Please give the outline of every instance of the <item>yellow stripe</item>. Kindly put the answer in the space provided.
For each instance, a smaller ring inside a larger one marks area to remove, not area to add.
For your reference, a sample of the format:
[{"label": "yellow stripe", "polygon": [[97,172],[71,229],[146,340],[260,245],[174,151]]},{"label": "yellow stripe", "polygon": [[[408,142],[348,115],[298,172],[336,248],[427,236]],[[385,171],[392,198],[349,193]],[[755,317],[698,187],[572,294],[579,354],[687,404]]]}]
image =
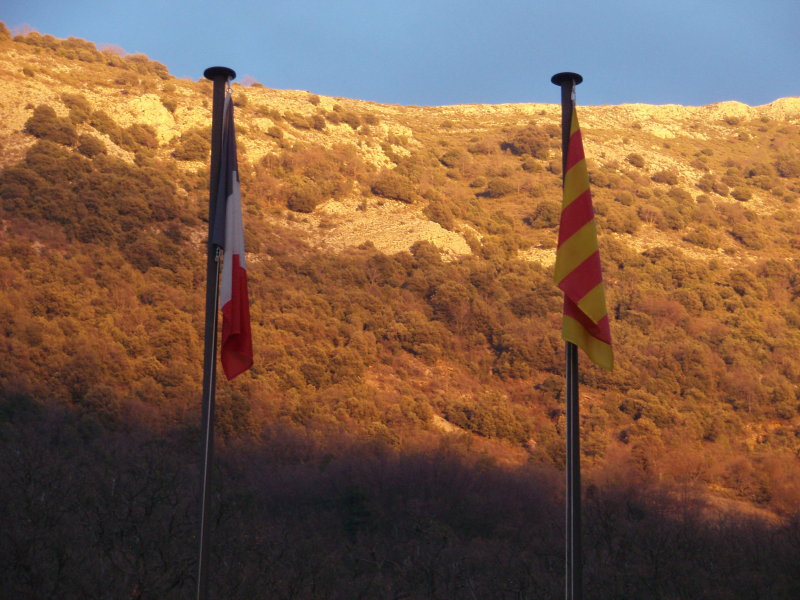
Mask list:
[{"label": "yellow stripe", "polygon": [[582,159],[568,171],[564,181],[563,198],[562,209],[567,206],[589,188],[589,183],[588,172],[585,159]]},{"label": "yellow stripe", "polygon": [[571,120],[570,135],[574,134],[579,128],[578,120],[577,116],[577,112],[574,106],[573,107],[572,116]]},{"label": "yellow stripe", "polygon": [[581,311],[590,318],[593,322],[597,323],[607,313],[603,283],[601,282],[576,303]]},{"label": "yellow stripe", "polygon": [[575,344],[586,352],[587,356],[597,365],[607,370],[613,370],[613,353],[610,345],[590,335],[577,321],[570,317],[564,315],[562,329],[562,338]]},{"label": "yellow stripe", "polygon": [[598,249],[596,229],[594,220],[587,223],[560,246],[557,251],[554,279],[557,284],[573,270],[579,266],[585,260]]}]

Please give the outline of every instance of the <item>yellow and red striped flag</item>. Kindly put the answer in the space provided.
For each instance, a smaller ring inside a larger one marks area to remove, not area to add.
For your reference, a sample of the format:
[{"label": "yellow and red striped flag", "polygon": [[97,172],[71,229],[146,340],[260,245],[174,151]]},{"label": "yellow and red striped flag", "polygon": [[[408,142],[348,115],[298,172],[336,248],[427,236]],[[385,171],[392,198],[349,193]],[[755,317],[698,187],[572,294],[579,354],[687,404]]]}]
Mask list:
[{"label": "yellow and red striped flag", "polygon": [[562,332],[563,339],[582,348],[595,364],[610,371],[613,367],[613,356],[609,320],[607,313],[594,214],[582,139],[576,112],[573,105],[570,133],[566,154],[562,205],[554,279],[556,284],[565,293]]}]

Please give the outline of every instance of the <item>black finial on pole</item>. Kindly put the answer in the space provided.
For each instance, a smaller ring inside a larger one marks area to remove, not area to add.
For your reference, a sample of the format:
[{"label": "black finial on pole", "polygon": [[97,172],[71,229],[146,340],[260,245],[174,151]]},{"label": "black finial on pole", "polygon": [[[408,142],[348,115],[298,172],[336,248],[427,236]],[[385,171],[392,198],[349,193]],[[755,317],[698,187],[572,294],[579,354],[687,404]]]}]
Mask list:
[{"label": "black finial on pole", "polygon": [[577,85],[583,82],[583,77],[579,74],[572,72],[561,72],[556,74],[551,77],[551,82],[556,85],[561,86],[571,82],[573,85]]},{"label": "black finial on pole", "polygon": [[[582,600],[582,561],[580,443],[578,372],[578,358],[577,345],[566,341],[566,419],[567,423],[566,444],[566,573],[566,600]],[[566,177],[566,164],[574,104],[573,95],[574,87],[583,81],[582,75],[570,72],[563,72],[552,76],[551,82],[561,87],[562,121],[562,155],[563,177]]]},{"label": "black finial on pole", "polygon": [[207,251],[207,273],[205,319],[203,386],[202,413],[202,475],[200,495],[200,520],[198,542],[199,542],[197,572],[197,600],[206,600],[208,596],[208,561],[210,541],[209,531],[211,492],[211,478],[213,459],[214,434],[216,351],[219,274],[219,255],[211,241],[216,211],[225,91],[228,81],[235,78],[236,74],[231,68],[216,66],[204,70],[204,76],[213,81],[212,125],[209,194],[209,213]]},{"label": "black finial on pole", "polygon": [[220,78],[226,81],[229,79],[234,79],[236,75],[235,71],[227,67],[219,66],[208,67],[204,72],[204,77],[215,82]]},{"label": "black finial on pole", "polygon": [[561,88],[562,122],[562,165],[563,169],[562,174],[566,176],[566,159],[572,115],[573,105],[572,96],[575,87],[583,81],[583,77],[580,74],[572,72],[561,72],[551,76],[551,82]]}]

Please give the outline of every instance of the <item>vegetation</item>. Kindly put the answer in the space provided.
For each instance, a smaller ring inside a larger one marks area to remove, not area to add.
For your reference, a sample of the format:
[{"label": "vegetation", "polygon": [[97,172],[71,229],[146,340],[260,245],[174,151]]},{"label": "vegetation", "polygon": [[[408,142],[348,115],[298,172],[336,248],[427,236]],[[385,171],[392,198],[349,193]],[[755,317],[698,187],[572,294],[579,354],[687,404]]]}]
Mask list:
[{"label": "vegetation", "polygon": [[[237,113],[256,356],[253,370],[218,389],[219,485],[215,538],[227,540],[213,583],[229,597],[447,597],[512,598],[555,597],[562,586],[563,348],[559,332],[561,301],[547,260],[557,240],[561,173],[556,112],[532,116],[511,106],[485,117],[444,109],[375,106],[320,98],[252,87]],[[204,105],[209,85],[170,79],[156,62],[97,51],[91,43],[34,34],[4,39],[0,28],[0,53],[12,47],[35,76],[8,67],[10,84],[38,90],[15,127],[0,125],[5,158],[0,174],[0,340],[4,357],[0,369],[0,505],[12,517],[0,541],[1,587],[16,597],[183,597],[191,587],[199,410],[207,172],[209,127],[186,116]],[[794,168],[798,128],[790,119],[697,120],[698,135],[661,140],[641,126],[626,129],[624,150],[602,120],[613,107],[585,111],[586,138],[602,151],[588,155],[617,363],[611,374],[581,364],[583,454],[586,477],[587,586],[593,597],[794,597],[800,499],[800,230],[797,218],[800,171]],[[317,237],[334,222],[330,208],[355,198],[362,214],[388,206],[409,223],[423,215],[468,242],[470,254],[451,254],[421,238],[409,239],[404,251],[383,252],[367,234],[339,253],[319,246]],[[173,103],[167,123],[135,123],[115,105],[146,95]],[[72,60],[69,76],[52,66]]]}]

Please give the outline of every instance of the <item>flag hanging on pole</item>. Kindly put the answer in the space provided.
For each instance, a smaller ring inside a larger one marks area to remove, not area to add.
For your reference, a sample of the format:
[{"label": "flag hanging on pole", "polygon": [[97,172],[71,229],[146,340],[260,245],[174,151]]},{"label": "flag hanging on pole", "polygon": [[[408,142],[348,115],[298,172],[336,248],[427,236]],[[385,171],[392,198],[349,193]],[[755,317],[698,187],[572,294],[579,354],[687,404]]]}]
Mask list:
[{"label": "flag hanging on pole", "polygon": [[230,380],[250,368],[253,362],[252,345],[242,215],[231,92],[227,90],[224,102],[222,130],[222,145],[220,157],[219,185],[217,195],[216,212],[213,225],[212,243],[224,251],[219,300],[223,316],[221,351],[221,361],[226,377]]},{"label": "flag hanging on pole", "polygon": [[580,128],[573,102],[570,132],[566,155],[562,205],[554,279],[556,284],[565,293],[562,329],[562,338],[582,348],[595,364],[609,370],[613,368],[613,356],[609,320],[607,313],[594,214]]}]

